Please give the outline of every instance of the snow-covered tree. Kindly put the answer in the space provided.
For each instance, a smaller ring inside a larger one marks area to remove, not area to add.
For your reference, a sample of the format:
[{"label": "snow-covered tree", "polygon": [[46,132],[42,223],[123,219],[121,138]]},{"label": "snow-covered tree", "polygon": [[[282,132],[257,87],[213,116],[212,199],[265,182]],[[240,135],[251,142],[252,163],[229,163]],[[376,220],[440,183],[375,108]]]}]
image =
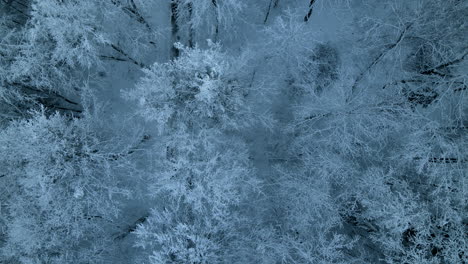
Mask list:
[{"label": "snow-covered tree", "polygon": [[[1,89],[2,100],[9,105],[10,116],[19,115],[19,112],[27,112],[29,108],[42,105],[55,111],[70,112],[77,115],[84,109],[79,105],[85,84],[96,81],[100,74],[105,75],[109,62],[124,62],[144,68],[145,56],[151,62],[155,60],[155,56],[148,56],[151,49],[156,49],[156,29],[146,21],[141,13],[142,6],[137,7],[133,1],[124,4],[117,1],[98,2],[94,1],[65,1],[47,0],[27,2],[27,21],[20,27],[12,27],[5,16],[5,22],[2,18],[2,40],[0,62],[2,66]],[[129,34],[135,36],[130,38],[121,36]],[[122,23],[115,27],[108,27],[116,23]],[[151,4],[143,7],[155,8]]]},{"label": "snow-covered tree", "polygon": [[364,32],[363,37],[357,41],[363,45],[356,50],[358,55],[354,60],[359,63],[352,87],[353,96],[366,92],[366,85],[400,91],[412,105],[426,107],[442,96],[452,96],[466,87],[463,68],[466,63],[466,49],[462,40],[467,31],[463,21],[464,14],[468,7],[463,1],[446,1],[432,0],[419,3],[404,1],[388,2],[383,5],[389,8],[384,8],[380,5],[369,5],[370,10],[380,10],[386,14],[382,16],[376,12],[374,16],[366,9],[364,14],[358,13],[359,31]]},{"label": "snow-covered tree", "polygon": [[[224,35],[229,35],[228,31],[233,29],[236,23],[243,23],[239,15],[247,5],[246,1],[220,0],[204,0],[200,1],[188,0],[171,0],[171,15],[172,37],[174,42],[181,42],[193,48],[195,44],[204,44],[199,42],[207,38],[210,38],[216,41],[219,39],[220,30]],[[177,50],[174,50],[176,58],[179,53]]]},{"label": "snow-covered tree", "polygon": [[0,150],[2,217],[6,230],[6,240],[1,250],[1,255],[11,262],[18,261],[22,263],[102,263],[102,256],[111,249],[109,232],[113,220],[119,211],[118,197],[129,193],[119,185],[112,163],[116,153],[106,152],[104,142],[91,132],[90,127],[85,120],[70,120],[57,114],[47,117],[43,112],[33,113],[31,119],[12,122],[0,132],[1,145]]},{"label": "snow-covered tree", "polygon": [[236,249],[228,247],[230,242],[239,241],[240,216],[237,208],[248,194],[253,192],[257,184],[248,156],[247,149],[242,139],[225,133],[230,130],[239,130],[253,120],[246,101],[248,89],[242,82],[242,59],[238,62],[222,51],[218,44],[210,43],[208,49],[178,47],[183,53],[172,62],[154,64],[151,69],[144,70],[145,75],[135,89],[123,93],[127,98],[137,102],[137,112],[148,121],[155,121],[160,135],[163,141],[155,147],[158,159],[155,164],[154,176],[150,176],[149,195],[162,203],[154,207],[146,222],[140,225],[136,231],[138,239],[137,245],[143,248],[152,263],[170,262],[179,263],[217,263],[233,258],[232,253]]},{"label": "snow-covered tree", "polygon": [[29,20],[22,32],[24,38],[20,43],[20,52],[11,66],[10,82],[26,83],[34,88],[59,91],[76,88],[80,84],[69,80],[76,74],[75,69],[85,70],[96,64],[98,57],[97,45],[106,41],[104,35],[99,32],[96,18],[97,12],[97,5],[88,1],[33,1]]},{"label": "snow-covered tree", "polygon": [[[375,94],[375,88],[383,90],[388,102],[393,98],[404,112],[399,112],[401,117],[395,120],[401,129],[385,127],[389,144],[380,151],[382,156],[375,160],[385,171],[372,174],[371,178],[380,182],[374,182],[367,178],[362,180],[371,183],[356,195],[360,207],[356,224],[372,225],[370,237],[377,241],[387,262],[392,263],[462,263],[467,260],[463,250],[466,244],[460,236],[464,225],[466,200],[461,198],[466,190],[466,184],[462,179],[466,173],[466,151],[464,151],[466,112],[465,78],[466,50],[461,40],[466,29],[463,25],[463,14],[467,9],[466,3],[459,1],[429,1],[418,3],[399,1],[389,3],[388,15],[381,19],[368,14],[361,17],[362,29],[368,30],[362,51],[374,54],[357,76],[352,86],[350,100],[355,101],[365,93]],[[390,211],[395,213],[399,219],[392,219]],[[381,189],[373,191],[372,187]]]},{"label": "snow-covered tree", "polygon": [[246,98],[249,88],[242,84],[242,80],[240,74],[244,61],[238,61],[221,51],[220,45],[211,43],[209,49],[177,47],[182,50],[182,55],[174,61],[165,63],[156,63],[149,69],[144,70],[145,75],[133,90],[124,92],[124,97],[137,102],[139,114],[149,121],[156,121],[162,131],[165,127],[176,128],[182,124],[190,129],[208,128],[215,127],[237,129],[250,121],[251,114],[246,103]]},{"label": "snow-covered tree", "polygon": [[203,130],[199,134],[187,133],[179,133],[166,141],[166,151],[160,151],[160,161],[149,185],[149,194],[163,203],[155,208],[145,224],[140,225],[136,232],[139,239],[137,245],[149,251],[151,263],[163,263],[167,262],[180,263],[218,263],[226,260],[233,249],[229,248],[229,244],[239,235],[236,224],[241,219],[236,209],[243,201],[247,194],[255,190],[257,184],[247,155],[245,146],[241,141],[233,139],[229,140],[217,130]]},{"label": "snow-covered tree", "polygon": [[468,2],[460,0],[391,1],[219,0],[0,0],[0,263],[401,263],[467,263],[467,182],[467,73],[466,18]]}]

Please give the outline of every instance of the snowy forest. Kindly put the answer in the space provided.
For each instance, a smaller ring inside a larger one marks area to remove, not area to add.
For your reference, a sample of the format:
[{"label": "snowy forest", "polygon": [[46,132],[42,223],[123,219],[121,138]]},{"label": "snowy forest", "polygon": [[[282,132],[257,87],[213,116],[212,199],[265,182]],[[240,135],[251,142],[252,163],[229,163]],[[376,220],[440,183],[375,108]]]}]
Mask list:
[{"label": "snowy forest", "polygon": [[0,264],[279,264],[300,263],[321,264],[468,264],[468,0],[0,0]]}]

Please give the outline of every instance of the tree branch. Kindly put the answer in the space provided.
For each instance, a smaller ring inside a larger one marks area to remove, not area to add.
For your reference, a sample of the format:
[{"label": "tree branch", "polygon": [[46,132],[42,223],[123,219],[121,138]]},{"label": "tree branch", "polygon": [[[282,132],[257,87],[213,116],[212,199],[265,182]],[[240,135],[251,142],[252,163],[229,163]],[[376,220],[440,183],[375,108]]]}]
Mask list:
[{"label": "tree branch", "polygon": [[457,92],[463,91],[468,89],[467,88],[466,86],[465,86],[463,87],[457,88],[452,91]]},{"label": "tree branch", "polygon": [[215,24],[216,22],[215,29],[215,41],[217,41],[219,33],[219,14],[217,0],[212,0],[212,4],[216,10],[215,12],[216,14],[216,20]]},{"label": "tree branch", "polygon": [[102,59],[115,60],[115,61],[128,62],[128,60],[126,59],[120,58],[113,56],[100,55],[99,57]]},{"label": "tree branch", "polygon": [[440,84],[449,83],[449,85],[452,84],[458,84],[462,85],[462,87],[460,87],[453,89],[453,92],[457,92],[462,91],[468,89],[466,88],[468,87],[464,86],[463,82],[455,82],[445,81],[440,82],[434,81],[429,81],[414,79],[403,79],[405,80],[400,80],[396,81],[386,84],[382,87],[382,89],[386,89],[387,87],[400,84],[413,83],[426,83],[435,85]]},{"label": "tree branch", "polygon": [[136,230],[139,224],[146,222],[146,221],[149,216],[149,214],[145,214],[130,225],[121,233],[114,238],[115,240],[119,240],[123,239]]},{"label": "tree branch", "polygon": [[312,14],[313,10],[313,6],[316,0],[310,0],[308,13],[307,14],[304,18],[304,22],[308,22],[308,21],[310,18]]},{"label": "tree branch", "polygon": [[[121,158],[132,154],[136,152],[137,151],[139,146],[148,141],[151,137],[150,135],[144,135],[137,145],[131,148],[126,152],[122,154],[111,154],[109,157],[110,160],[115,161]],[[97,149],[96,152],[98,152]]]},{"label": "tree branch", "polygon": [[446,76],[446,74],[439,73],[438,70],[441,70],[448,67],[459,63],[463,61],[468,54],[468,52],[465,52],[461,57],[452,61],[447,62],[439,65],[429,70],[424,71],[420,72],[420,74],[427,75],[433,75]]},{"label": "tree branch", "polygon": [[140,13],[134,1],[135,0],[130,0],[130,6],[123,6],[122,4],[115,0],[111,0],[112,3],[116,6],[120,8],[130,17],[134,19],[141,24],[143,24],[148,30],[152,32],[153,30],[152,28],[142,15]]},{"label": "tree branch", "polygon": [[25,89],[33,91],[39,94],[44,93],[52,94],[54,96],[61,99],[70,104],[77,105],[78,107],[79,103],[73,101],[65,97],[54,91],[51,91],[47,89],[43,89],[32,86],[17,82],[12,82],[14,83],[7,83],[7,85],[14,86],[18,86],[22,88],[23,89]]},{"label": "tree branch", "polygon": [[264,23],[265,25],[267,21],[270,14],[271,9],[273,1],[274,0],[270,0],[270,1],[267,12],[265,16],[263,24]]},{"label": "tree branch", "polygon": [[399,43],[403,40],[405,35],[407,31],[411,26],[413,24],[408,24],[402,31],[398,37],[395,43],[394,43],[390,45],[378,55],[366,69],[360,73],[354,82],[352,86],[351,96],[354,94],[358,84],[371,69],[377,64],[378,64],[383,57],[396,47],[397,47]]},{"label": "tree branch", "polygon": [[145,64],[141,63],[134,59],[119,47],[114,44],[110,44],[110,45],[115,51],[119,53],[125,57],[131,62],[136,65],[142,68],[146,68]]},{"label": "tree branch", "polygon": [[171,58],[173,59],[179,57],[180,53],[179,51],[174,45],[178,40],[179,42],[179,35],[178,37],[179,27],[177,21],[177,17],[178,1],[176,0],[172,0],[171,3],[171,16],[170,20],[171,24],[171,32],[172,44],[173,44],[171,48]]},{"label": "tree branch", "polygon": [[426,159],[426,160],[431,163],[445,163],[449,164],[458,163],[464,163],[468,162],[468,159],[460,159],[452,157],[446,157],[448,158],[442,157],[436,157],[428,158],[428,159],[420,157],[415,157],[412,159],[417,160],[422,160]]}]

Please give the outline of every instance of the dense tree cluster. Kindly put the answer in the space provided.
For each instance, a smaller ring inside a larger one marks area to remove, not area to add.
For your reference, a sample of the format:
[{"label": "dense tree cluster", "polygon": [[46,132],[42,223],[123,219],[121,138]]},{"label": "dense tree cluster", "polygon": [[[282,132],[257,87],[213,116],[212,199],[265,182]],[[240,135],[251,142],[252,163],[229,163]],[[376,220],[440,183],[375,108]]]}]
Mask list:
[{"label": "dense tree cluster", "polygon": [[169,263],[192,264],[232,263],[377,263],[454,264],[468,263],[468,170],[467,29],[468,2],[460,0],[395,1],[303,0],[0,0],[0,263],[25,264],[80,263]]}]

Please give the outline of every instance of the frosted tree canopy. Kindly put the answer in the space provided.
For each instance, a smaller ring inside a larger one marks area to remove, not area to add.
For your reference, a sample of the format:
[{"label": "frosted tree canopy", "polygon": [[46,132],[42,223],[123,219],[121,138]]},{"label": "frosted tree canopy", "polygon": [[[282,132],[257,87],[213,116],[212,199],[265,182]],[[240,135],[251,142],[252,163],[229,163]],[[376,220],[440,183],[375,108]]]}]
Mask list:
[{"label": "frosted tree canopy", "polygon": [[468,264],[468,26],[468,0],[381,0],[19,0],[0,0],[0,263],[11,264],[433,264]]}]

